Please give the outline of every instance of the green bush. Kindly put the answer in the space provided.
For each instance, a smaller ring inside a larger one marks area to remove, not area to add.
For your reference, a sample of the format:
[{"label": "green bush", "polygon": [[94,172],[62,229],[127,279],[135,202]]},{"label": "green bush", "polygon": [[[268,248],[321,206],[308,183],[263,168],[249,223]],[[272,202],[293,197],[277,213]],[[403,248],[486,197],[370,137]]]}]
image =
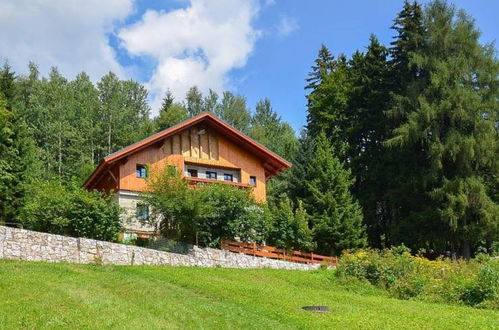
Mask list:
[{"label": "green bush", "polygon": [[56,181],[49,181],[35,183],[31,188],[25,204],[21,212],[21,223],[25,228],[49,233],[111,241],[116,240],[118,234],[122,229],[120,219],[120,208],[112,196],[107,196],[95,191],[87,191],[78,187],[64,186]]},{"label": "green bush", "polygon": [[443,259],[433,261],[417,256],[413,256],[404,248],[399,247],[391,250],[378,251],[374,250],[360,250],[356,252],[347,252],[342,255],[335,275],[344,283],[352,279],[369,283],[388,292],[391,296],[401,299],[416,299],[435,302],[442,302],[462,304],[484,308],[497,308],[499,299],[499,260],[486,257],[480,257],[470,261]]},{"label": "green bush", "polygon": [[190,189],[185,181],[181,179],[181,174],[172,166],[168,166],[165,170],[150,178],[148,184],[149,189],[144,195],[145,201],[150,205],[153,212],[151,221],[155,222],[158,218],[161,219],[161,228],[163,236],[194,244],[197,240],[200,246],[219,247],[221,238],[236,239],[248,242],[262,242],[267,235],[268,219],[268,212],[264,206],[256,203],[249,190],[223,184],[213,183],[205,184],[194,189]]}]

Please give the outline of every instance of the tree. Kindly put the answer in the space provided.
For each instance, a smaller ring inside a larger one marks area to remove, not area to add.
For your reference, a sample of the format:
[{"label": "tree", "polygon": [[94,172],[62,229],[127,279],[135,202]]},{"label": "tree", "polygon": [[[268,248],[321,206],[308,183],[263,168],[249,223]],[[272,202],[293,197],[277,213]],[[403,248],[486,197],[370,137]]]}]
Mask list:
[{"label": "tree", "polygon": [[186,95],[186,107],[190,117],[193,117],[203,112],[203,99],[202,94],[197,87],[198,86],[194,86],[189,89],[189,90]]},{"label": "tree", "polygon": [[345,169],[335,154],[334,149],[324,133],[322,132],[315,138],[312,156],[305,167],[306,175],[302,178],[306,193],[303,201],[305,208],[310,215],[312,220],[314,236],[319,253],[332,254],[340,253],[344,249],[366,246],[366,240],[360,205],[352,196],[350,190],[353,183],[350,171]]},{"label": "tree", "polygon": [[[298,147],[298,140],[295,135],[294,131],[290,125],[282,120],[273,109],[270,100],[265,99],[257,102],[255,112],[251,120],[251,127],[249,130],[249,136],[284,158],[290,160],[294,158]],[[266,186],[267,190],[267,197],[269,204],[273,204],[279,200],[289,192],[287,171],[268,181]]]},{"label": "tree", "polygon": [[99,192],[94,191],[90,192],[74,186],[65,186],[56,180],[35,182],[30,188],[30,193],[24,206],[21,211],[22,215],[21,222],[23,226],[29,229],[57,234],[111,241],[115,241],[121,230],[120,209],[113,196],[106,196]]},{"label": "tree", "polygon": [[7,61],[5,61],[3,66],[0,72],[0,93],[2,93],[5,101],[7,109],[12,109],[12,104],[14,100],[15,94],[15,78],[16,80],[15,74],[11,69],[11,68]]},{"label": "tree", "polygon": [[308,75],[306,80],[308,84],[306,85],[305,89],[311,89],[313,93],[313,91],[322,83],[323,79],[327,76],[334,70],[335,64],[334,57],[326,46],[322,43],[320,50],[319,50],[317,59],[315,61],[315,65],[312,66],[312,71]]},{"label": "tree", "polygon": [[314,88],[307,97],[308,101],[307,128],[309,134],[315,138],[322,130],[334,144],[337,153],[344,161],[344,156],[348,146],[347,141],[348,132],[345,128],[346,124],[347,112],[346,114],[349,99],[350,83],[348,69],[348,64],[345,56],[340,55],[337,61],[334,62],[334,69],[321,74],[321,82],[315,84]]},{"label": "tree", "polygon": [[20,116],[18,116],[7,109],[7,103],[0,94],[0,223],[20,221],[19,210],[24,203],[29,184],[38,173],[38,164],[36,156],[36,150],[33,142],[28,134],[26,125]]},{"label": "tree", "polygon": [[479,42],[479,34],[472,19],[462,12],[456,14],[455,8],[439,0],[429,5],[425,13],[426,37],[424,45],[409,58],[409,66],[418,68],[428,78],[417,86],[409,85],[405,94],[412,106],[403,103],[404,120],[394,131],[394,136],[387,143],[402,148],[419,148],[422,157],[428,160],[420,170],[420,177],[426,184],[422,193],[429,197],[421,207],[412,209],[412,218],[422,218],[432,213],[446,229],[438,234],[451,242],[449,248],[453,251],[460,250],[461,255],[468,258],[481,241],[497,235],[498,211],[498,202],[489,180],[497,182],[498,164],[497,156],[499,149],[497,124],[498,120],[498,78],[499,67],[493,46],[482,46]]},{"label": "tree", "polygon": [[393,127],[385,112],[391,105],[391,95],[387,92],[391,85],[390,66],[387,58],[388,52],[386,48],[380,44],[377,38],[372,35],[365,54],[358,52],[354,53],[349,63],[349,78],[351,85],[344,130],[348,132],[348,149],[347,156],[350,168],[355,177],[355,183],[352,190],[362,206],[370,244],[374,247],[381,248],[389,244],[390,232],[393,225],[391,218],[390,202],[387,198],[388,187],[387,181],[391,179],[386,176],[387,172],[395,174],[401,161],[396,153],[385,147],[383,143],[388,137]]},{"label": "tree", "polygon": [[208,93],[208,95],[203,98],[203,111],[208,111],[214,113],[216,113],[218,105],[218,97],[217,93],[210,89]]},{"label": "tree", "polygon": [[144,201],[150,205],[153,212],[151,220],[155,222],[161,218],[160,229],[165,236],[172,236],[185,242],[198,243],[203,246],[218,247],[222,238],[259,242],[264,240],[266,233],[266,215],[264,211],[254,200],[248,190],[222,184],[208,184],[194,189],[190,189],[178,170],[174,166],[169,166],[152,176],[149,180],[148,190],[144,195]]},{"label": "tree", "polygon": [[293,206],[291,200],[288,198],[283,198],[276,206],[271,209],[272,213],[272,223],[269,232],[268,240],[269,244],[273,245],[280,248],[307,251],[312,251],[315,246],[313,242],[312,232],[309,227],[308,216],[300,200],[298,203],[298,207],[293,211]]},{"label": "tree", "polygon": [[173,103],[166,108],[165,107],[165,103],[160,110],[159,116],[155,119],[155,123],[158,131],[168,128],[185,120],[188,119],[188,113],[186,108],[180,103]]},{"label": "tree", "polygon": [[233,93],[227,91],[223,93],[221,102],[215,114],[220,118],[244,133],[247,133],[249,128],[251,119],[251,115],[248,110],[246,104],[246,99],[242,96],[238,95],[234,95]]}]

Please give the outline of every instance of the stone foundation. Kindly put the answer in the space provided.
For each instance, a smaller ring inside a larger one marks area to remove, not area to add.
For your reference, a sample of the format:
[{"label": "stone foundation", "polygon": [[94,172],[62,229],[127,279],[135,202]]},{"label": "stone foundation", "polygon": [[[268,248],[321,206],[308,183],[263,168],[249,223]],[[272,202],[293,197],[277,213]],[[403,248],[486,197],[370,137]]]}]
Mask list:
[{"label": "stone foundation", "polygon": [[0,226],[0,259],[53,262],[62,262],[86,264],[91,263],[119,265],[196,266],[205,267],[242,268],[265,268],[303,270],[311,270],[319,268],[319,264],[303,264],[246,255],[215,249],[194,247],[188,255],[166,252],[134,246],[82,238],[76,238],[50,234],[8,227]]}]

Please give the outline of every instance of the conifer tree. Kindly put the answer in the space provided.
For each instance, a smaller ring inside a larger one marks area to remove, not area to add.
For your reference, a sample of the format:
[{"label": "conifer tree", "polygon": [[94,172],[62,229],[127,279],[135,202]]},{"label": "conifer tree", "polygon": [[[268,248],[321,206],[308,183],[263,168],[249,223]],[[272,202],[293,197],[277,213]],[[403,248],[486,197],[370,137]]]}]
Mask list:
[{"label": "conifer tree", "polygon": [[203,99],[202,94],[199,90],[197,86],[192,86],[188,91],[185,98],[186,102],[186,107],[190,117],[193,117],[203,112]]},{"label": "conifer tree", "polygon": [[366,246],[365,228],[362,222],[362,214],[360,206],[351,194],[350,189],[354,181],[349,170],[345,168],[335,155],[335,151],[325,134],[321,132],[314,140],[313,152],[305,167],[305,175],[302,182],[306,192],[304,200],[304,205],[312,220],[314,236],[319,253],[332,254],[338,254],[344,249]]},{"label": "conifer tree", "polygon": [[7,103],[0,93],[0,223],[9,223],[18,222],[19,218],[19,211],[24,202],[29,185],[38,174],[38,166],[36,149],[32,140],[27,132],[27,128],[21,117],[12,112],[7,109]]},{"label": "conifer tree", "polygon": [[425,13],[427,32],[426,44],[409,59],[409,64],[423,71],[428,79],[413,101],[414,106],[401,125],[394,130],[395,135],[388,143],[404,148],[418,146],[423,157],[429,161],[423,167],[421,179],[427,182],[424,193],[431,197],[422,207],[413,209],[414,217],[422,218],[432,213],[447,230],[438,234],[447,236],[451,250],[458,251],[468,259],[481,240],[497,234],[499,206],[488,180],[497,180],[499,147],[497,130],[498,106],[499,67],[493,46],[482,46],[479,42],[480,34],[474,25],[473,20],[463,13],[456,13],[455,8],[442,1],[435,1],[429,5]]}]

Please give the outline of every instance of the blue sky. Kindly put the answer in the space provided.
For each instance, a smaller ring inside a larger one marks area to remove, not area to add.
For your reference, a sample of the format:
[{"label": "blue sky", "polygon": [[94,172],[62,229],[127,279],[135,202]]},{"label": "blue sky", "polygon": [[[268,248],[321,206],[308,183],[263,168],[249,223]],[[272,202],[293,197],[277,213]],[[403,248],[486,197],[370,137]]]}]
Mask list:
[{"label": "blue sky", "polygon": [[[304,124],[306,115],[304,81],[322,43],[326,44],[334,54],[343,53],[349,55],[357,49],[363,50],[367,44],[370,34],[374,32],[385,45],[389,43],[394,33],[390,29],[393,19],[402,6],[403,0],[357,1],[251,0],[89,0],[82,2],[76,0],[35,2],[28,0],[0,0],[0,57],[7,58],[17,73],[25,73],[29,59],[37,63],[45,76],[51,66],[57,66],[62,73],[71,78],[84,69],[95,82],[110,69],[124,78],[131,78],[142,82],[150,90],[152,110],[157,109],[164,91],[168,88],[180,99],[188,87],[195,84],[205,91],[211,88],[219,92],[227,89],[247,97],[248,104],[252,109],[258,100],[266,97],[270,99],[276,111],[297,130]],[[499,0],[453,0],[455,5],[466,10],[476,21],[483,33],[482,42],[489,42],[499,39]]]}]

